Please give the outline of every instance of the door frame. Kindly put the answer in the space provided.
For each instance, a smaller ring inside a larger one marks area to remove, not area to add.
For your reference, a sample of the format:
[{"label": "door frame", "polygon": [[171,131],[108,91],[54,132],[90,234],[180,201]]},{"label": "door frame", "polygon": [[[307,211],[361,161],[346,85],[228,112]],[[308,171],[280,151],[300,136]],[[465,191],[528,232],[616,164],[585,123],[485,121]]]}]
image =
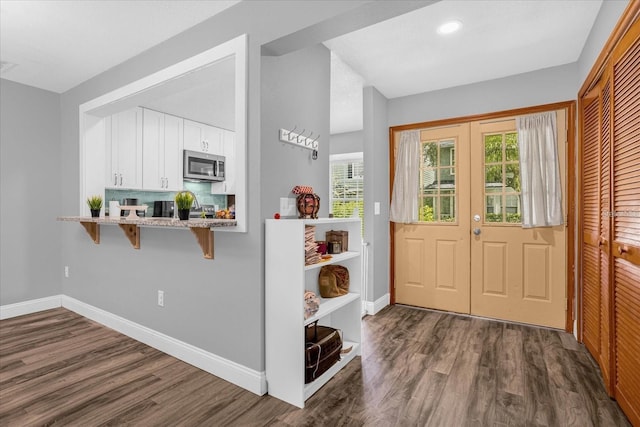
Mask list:
[{"label": "door frame", "polygon": [[[394,133],[401,131],[454,125],[466,122],[493,120],[507,117],[551,111],[562,109],[567,109],[567,148],[566,152],[567,164],[566,178],[567,182],[567,222],[566,226],[567,238],[566,246],[567,264],[566,272],[567,276],[567,297],[565,332],[574,333],[575,308],[576,258],[575,250],[577,246],[575,229],[576,223],[576,179],[575,175],[577,162],[575,149],[576,141],[576,101],[573,100],[529,107],[461,117],[395,126],[389,128],[389,197],[391,201],[395,171],[394,142]],[[390,303],[395,305],[395,238],[393,225],[390,221],[390,277],[389,283]]]}]

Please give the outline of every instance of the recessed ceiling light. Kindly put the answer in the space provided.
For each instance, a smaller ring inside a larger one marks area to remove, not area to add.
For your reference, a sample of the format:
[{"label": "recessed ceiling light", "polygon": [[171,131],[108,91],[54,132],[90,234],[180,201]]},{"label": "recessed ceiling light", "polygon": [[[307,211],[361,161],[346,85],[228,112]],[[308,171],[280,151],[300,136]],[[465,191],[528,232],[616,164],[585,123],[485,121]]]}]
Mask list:
[{"label": "recessed ceiling light", "polygon": [[453,33],[459,30],[462,26],[462,22],[461,22],[457,20],[454,20],[446,22],[438,27],[437,32],[442,35],[452,34]]}]

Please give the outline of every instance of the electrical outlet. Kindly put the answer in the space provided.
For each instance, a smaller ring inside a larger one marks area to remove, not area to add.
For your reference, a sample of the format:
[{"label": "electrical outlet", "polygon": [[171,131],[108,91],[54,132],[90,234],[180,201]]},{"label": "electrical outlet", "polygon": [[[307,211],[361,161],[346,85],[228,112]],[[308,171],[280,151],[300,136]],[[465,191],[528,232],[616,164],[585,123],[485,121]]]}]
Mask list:
[{"label": "electrical outlet", "polygon": [[64,269],[64,274],[66,278],[69,278],[69,266],[65,266]]},{"label": "electrical outlet", "polygon": [[163,307],[164,305],[164,291],[160,290],[158,290],[157,299],[157,305]]},{"label": "electrical outlet", "polygon": [[288,217],[296,215],[296,198],[280,198],[280,212],[279,212],[282,217]]}]

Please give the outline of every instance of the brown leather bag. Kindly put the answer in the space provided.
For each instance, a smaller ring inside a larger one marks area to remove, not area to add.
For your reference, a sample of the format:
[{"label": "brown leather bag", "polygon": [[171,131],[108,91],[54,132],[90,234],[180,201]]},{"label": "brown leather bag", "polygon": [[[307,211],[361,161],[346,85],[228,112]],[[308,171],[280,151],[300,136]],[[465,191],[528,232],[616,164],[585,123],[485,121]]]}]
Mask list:
[{"label": "brown leather bag", "polygon": [[332,298],[348,294],[349,290],[349,273],[346,267],[339,265],[328,265],[322,267],[319,274],[319,289],[320,295],[324,298]]}]

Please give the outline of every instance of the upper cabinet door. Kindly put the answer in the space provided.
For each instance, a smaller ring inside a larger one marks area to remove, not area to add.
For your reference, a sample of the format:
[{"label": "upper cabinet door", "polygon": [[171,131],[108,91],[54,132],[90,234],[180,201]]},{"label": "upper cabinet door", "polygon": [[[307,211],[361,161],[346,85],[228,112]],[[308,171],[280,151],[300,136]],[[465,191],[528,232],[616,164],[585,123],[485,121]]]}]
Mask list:
[{"label": "upper cabinet door", "polygon": [[150,110],[144,108],[143,133],[143,188],[149,190],[182,190],[182,156],[183,134],[183,119],[178,117]]},{"label": "upper cabinet door", "polygon": [[164,189],[165,185],[164,176],[164,114],[152,110],[144,109],[143,114],[143,189],[158,190]]},{"label": "upper cabinet door", "polygon": [[215,127],[184,119],[184,149],[215,154],[222,154],[222,146],[223,130]]},{"label": "upper cabinet door", "polygon": [[111,128],[110,143],[107,150],[111,160],[108,183],[110,187],[135,188],[141,188],[142,184],[142,108],[136,108],[130,110],[124,111],[111,116]]},{"label": "upper cabinet door", "polygon": [[164,167],[165,189],[175,191],[182,190],[183,180],[183,119],[175,116],[164,114]]},{"label": "upper cabinet door", "polygon": [[213,194],[235,194],[236,190],[235,181],[236,183],[236,168],[237,170],[236,159],[235,132],[226,130],[223,130],[223,137],[221,154],[225,156],[225,181],[212,183],[211,192]]}]

